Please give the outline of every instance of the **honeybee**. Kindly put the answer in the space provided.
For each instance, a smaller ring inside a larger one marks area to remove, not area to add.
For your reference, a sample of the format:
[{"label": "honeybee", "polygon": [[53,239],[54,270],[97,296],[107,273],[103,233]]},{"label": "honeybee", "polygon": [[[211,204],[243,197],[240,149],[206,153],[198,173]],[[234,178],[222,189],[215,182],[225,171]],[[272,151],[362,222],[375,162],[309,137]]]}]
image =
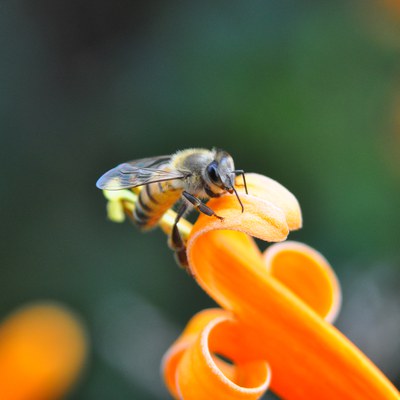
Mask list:
[{"label": "honeybee", "polygon": [[235,170],[233,158],[225,151],[218,149],[186,149],[171,155],[146,158],[123,163],[107,172],[97,181],[96,185],[99,189],[112,190],[128,189],[143,186],[139,194],[133,213],[133,220],[141,229],[146,230],[155,226],[167,210],[171,208],[181,199],[183,200],[177,212],[171,234],[170,242],[171,246],[177,253],[180,263],[185,265],[187,262],[184,255],[185,246],[182,239],[177,225],[180,219],[191,207],[209,216],[224,220],[200,199],[208,200],[213,197],[218,197],[226,193],[235,194],[243,212],[243,205],[235,188],[235,175],[242,175],[246,193],[247,189],[244,172],[243,170]]}]

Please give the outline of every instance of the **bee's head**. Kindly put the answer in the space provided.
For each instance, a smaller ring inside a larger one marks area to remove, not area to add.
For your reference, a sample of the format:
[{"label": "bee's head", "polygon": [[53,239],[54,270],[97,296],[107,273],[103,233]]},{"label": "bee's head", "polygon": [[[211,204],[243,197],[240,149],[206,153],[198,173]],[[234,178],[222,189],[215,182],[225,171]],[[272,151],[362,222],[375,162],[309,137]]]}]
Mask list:
[{"label": "bee's head", "polygon": [[233,192],[232,191],[235,176],[234,169],[234,163],[232,157],[226,152],[222,150],[215,150],[215,156],[213,161],[206,167],[205,174],[209,184],[225,191]]},{"label": "bee's head", "polygon": [[[211,188],[215,188],[220,192],[226,191],[230,193],[235,193],[236,196],[242,208],[243,213],[243,206],[238,195],[234,186],[236,174],[238,173],[243,174],[243,178],[244,176],[243,171],[236,171],[234,166],[234,162],[231,156],[226,152],[222,150],[215,150],[215,157],[213,161],[209,164],[207,166],[205,170],[205,177],[207,182]],[[246,190],[247,193],[247,187]]]}]

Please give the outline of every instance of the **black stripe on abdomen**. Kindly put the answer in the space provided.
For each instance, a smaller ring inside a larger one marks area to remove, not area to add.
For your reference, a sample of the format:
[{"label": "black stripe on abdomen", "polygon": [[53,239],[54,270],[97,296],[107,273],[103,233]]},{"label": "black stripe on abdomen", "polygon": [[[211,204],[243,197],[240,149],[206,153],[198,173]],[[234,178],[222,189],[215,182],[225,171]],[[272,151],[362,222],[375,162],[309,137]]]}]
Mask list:
[{"label": "black stripe on abdomen", "polygon": [[180,198],[181,191],[175,190],[171,190],[168,188],[164,188],[160,182],[156,182],[147,185],[140,191],[133,214],[133,217],[137,225],[145,229],[155,226],[164,213]]},{"label": "black stripe on abdomen", "polygon": [[139,198],[136,203],[135,208],[133,214],[135,220],[138,225],[146,225],[151,217],[145,208],[147,208],[148,208],[150,212],[152,210],[146,206],[143,209],[142,204],[144,205],[140,198],[141,197],[139,194]]},{"label": "black stripe on abdomen", "polygon": [[150,213],[154,210],[151,207],[144,203],[143,198],[140,194],[138,197],[138,204],[139,204],[141,209],[147,213]]},{"label": "black stripe on abdomen", "polygon": [[154,204],[159,204],[157,200],[154,197],[151,192],[150,186],[152,185],[149,184],[147,185],[145,185],[145,190],[148,197]]}]

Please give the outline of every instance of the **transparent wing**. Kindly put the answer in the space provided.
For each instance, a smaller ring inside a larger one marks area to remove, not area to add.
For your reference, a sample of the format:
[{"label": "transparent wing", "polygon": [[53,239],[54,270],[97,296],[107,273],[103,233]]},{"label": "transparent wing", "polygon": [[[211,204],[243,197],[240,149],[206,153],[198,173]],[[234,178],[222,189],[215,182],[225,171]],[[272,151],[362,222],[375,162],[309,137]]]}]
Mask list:
[{"label": "transparent wing", "polygon": [[97,182],[96,185],[99,189],[112,190],[117,190],[136,187],[156,182],[179,179],[182,179],[188,176],[188,173],[176,170],[174,171],[170,171],[163,169],[170,162],[171,156],[162,156],[158,157],[154,157],[141,159],[123,163],[105,173]]}]

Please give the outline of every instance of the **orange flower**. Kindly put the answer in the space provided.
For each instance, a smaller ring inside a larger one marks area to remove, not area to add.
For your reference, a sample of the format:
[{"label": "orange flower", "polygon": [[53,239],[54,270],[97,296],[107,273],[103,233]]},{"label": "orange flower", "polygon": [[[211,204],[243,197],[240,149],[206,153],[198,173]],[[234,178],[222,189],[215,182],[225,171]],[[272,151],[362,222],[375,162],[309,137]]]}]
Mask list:
[{"label": "orange flower", "polygon": [[383,2],[389,9],[394,11],[398,13],[400,13],[400,4],[398,0],[384,0]]},{"label": "orange flower", "polygon": [[0,400],[48,400],[60,398],[75,381],[82,368],[86,355],[86,336],[80,324],[70,312],[62,307],[51,303],[40,303],[24,307],[11,315],[0,325]]},{"label": "orange flower", "polygon": [[223,221],[200,215],[189,237],[187,251],[191,272],[201,287],[224,309],[207,310],[195,316],[181,336],[164,356],[163,371],[166,384],[175,398],[188,400],[221,399],[258,399],[270,384],[274,392],[286,399],[400,399],[399,393],[387,379],[359,349],[331,325],[340,307],[340,288],[333,272],[327,261],[317,252],[304,244],[288,242],[271,245],[262,255],[251,236],[274,242],[285,240],[288,232],[301,226],[301,213],[296,198],[278,183],[261,175],[250,174],[246,176],[250,195],[240,194],[246,212],[241,213],[236,198],[228,195],[211,201],[207,204],[218,214],[224,217]]}]

